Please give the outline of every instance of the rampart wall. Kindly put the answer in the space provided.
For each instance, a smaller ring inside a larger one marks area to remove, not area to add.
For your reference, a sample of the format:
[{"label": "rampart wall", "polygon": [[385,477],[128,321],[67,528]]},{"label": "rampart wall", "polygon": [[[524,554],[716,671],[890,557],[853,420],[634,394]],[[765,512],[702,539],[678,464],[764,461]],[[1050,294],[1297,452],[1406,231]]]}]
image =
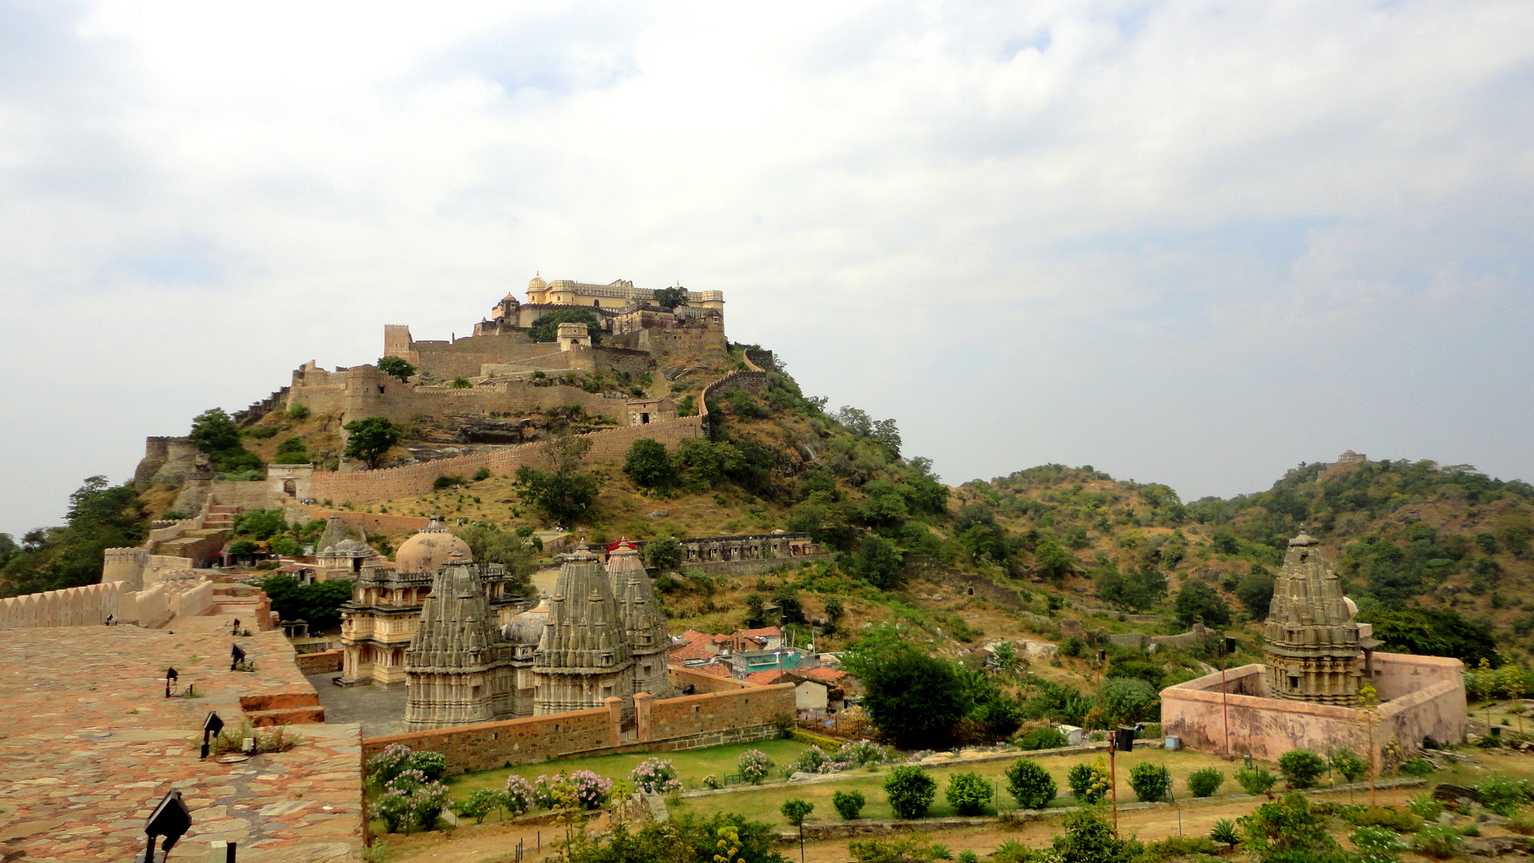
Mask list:
[{"label": "rampart wall", "polygon": [[365,532],[370,536],[415,532],[429,525],[430,519],[425,517],[335,510],[290,501],[284,505],[284,515],[290,521],[307,521],[317,519],[327,519],[333,516],[339,517],[345,526]]},{"label": "rampart wall", "polygon": [[802,562],[831,561],[835,560],[836,554],[812,554],[791,557],[735,560],[706,562],[684,562],[681,568],[684,572],[698,571],[710,577],[724,576],[737,577],[762,574],[781,567],[798,567]]},{"label": "rampart wall", "polygon": [[117,623],[138,625],[151,628],[160,626],[175,616],[196,616],[206,613],[213,605],[214,588],[212,582],[202,581],[192,586],[159,584],[142,591],[131,591],[126,583],[114,581],[79,587],[26,595],[0,600],[0,630],[49,627],[96,626],[105,624],[109,615]]},{"label": "rampart wall", "polygon": [[752,687],[659,700],[636,698],[636,730],[624,733],[621,709],[601,708],[364,739],[361,746],[364,761],[390,745],[401,744],[417,751],[436,751],[446,757],[450,774],[498,768],[510,764],[534,763],[559,758],[637,751],[672,751],[735,742],[772,739],[781,733],[775,722],[778,716],[792,716],[795,708],[793,685],[784,684],[768,687]]},{"label": "rampart wall", "polygon": [[[316,499],[357,505],[428,494],[436,478],[443,475],[472,475],[481,468],[489,469],[493,475],[512,475],[521,466],[539,466],[541,459],[541,444],[531,443],[503,449],[490,450],[408,466],[368,471],[315,472],[311,480],[312,493]],[[584,436],[593,443],[586,460],[591,463],[621,462],[634,440],[651,438],[672,447],[683,440],[703,437],[702,418],[697,416],[594,432]]]}]

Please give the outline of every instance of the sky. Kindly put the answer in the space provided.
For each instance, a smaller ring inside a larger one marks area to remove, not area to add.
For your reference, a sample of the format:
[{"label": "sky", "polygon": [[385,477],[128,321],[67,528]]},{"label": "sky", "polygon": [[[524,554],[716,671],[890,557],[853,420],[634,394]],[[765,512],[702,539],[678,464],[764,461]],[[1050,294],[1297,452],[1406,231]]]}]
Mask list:
[{"label": "sky", "polygon": [[243,3],[0,1],[0,533],[60,523],[70,494],[89,475],[128,480],[149,436],[185,434],[194,415],[213,406],[235,411],[279,388],[308,359],[330,368],[377,361],[384,324],[408,323],[417,339],[467,334],[499,298],[541,277],[724,291],[729,338],[774,349],[807,393],[898,421],[908,456],[926,456],[952,485],[1057,461],[1172,486],[1185,500],[1262,491],[1298,462],[1331,461],[1342,452],[1473,465],[1493,476],[1534,480],[1528,432],[1534,423],[1534,4],[1527,0],[868,2]]}]

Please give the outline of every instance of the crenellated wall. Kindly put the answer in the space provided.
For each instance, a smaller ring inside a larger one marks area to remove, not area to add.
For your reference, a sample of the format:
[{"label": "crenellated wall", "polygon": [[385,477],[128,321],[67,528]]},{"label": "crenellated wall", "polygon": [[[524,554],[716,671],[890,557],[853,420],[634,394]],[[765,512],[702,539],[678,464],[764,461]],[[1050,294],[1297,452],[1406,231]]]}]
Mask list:
[{"label": "crenellated wall", "polygon": [[0,600],[0,630],[47,627],[103,625],[108,615],[121,619],[121,600],[125,587],[120,583],[113,582],[26,595]]}]

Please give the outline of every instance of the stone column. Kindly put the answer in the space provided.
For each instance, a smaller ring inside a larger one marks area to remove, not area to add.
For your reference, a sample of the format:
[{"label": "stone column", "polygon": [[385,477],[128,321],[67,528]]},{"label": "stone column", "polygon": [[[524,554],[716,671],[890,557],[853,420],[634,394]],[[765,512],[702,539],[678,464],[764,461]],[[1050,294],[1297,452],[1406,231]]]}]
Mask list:
[{"label": "stone column", "polygon": [[636,732],[638,741],[647,741],[651,739],[651,714],[653,703],[653,698],[649,693],[639,692],[633,696],[636,718]]},{"label": "stone column", "polygon": [[608,697],[603,701],[608,710],[609,720],[609,744],[615,746],[622,742],[622,724],[623,700],[616,697]]}]

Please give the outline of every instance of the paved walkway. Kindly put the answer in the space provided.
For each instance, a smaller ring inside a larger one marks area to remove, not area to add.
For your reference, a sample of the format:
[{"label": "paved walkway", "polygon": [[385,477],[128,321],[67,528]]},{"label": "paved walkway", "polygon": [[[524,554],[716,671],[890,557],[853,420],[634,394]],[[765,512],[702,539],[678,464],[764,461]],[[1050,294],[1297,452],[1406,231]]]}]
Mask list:
[{"label": "paved walkway", "polygon": [[385,688],[371,685],[363,686],[337,687],[331,680],[339,676],[340,672],[327,672],[308,676],[308,681],[315,689],[325,710],[328,723],[359,723],[363,738],[400,734],[406,731],[404,720],[407,693],[404,687]]},{"label": "paved walkway", "polygon": [[[303,739],[294,749],[230,764],[198,760],[201,722],[211,709],[235,729],[244,715],[241,698],[255,711],[303,701],[314,692],[293,665],[293,651],[279,631],[232,639],[226,621],[238,613],[233,608],[205,617],[176,620],[164,631],[127,626],[31,629],[0,632],[0,761],[6,777],[0,784],[0,857],[38,861],[129,861],[144,848],[144,820],[169,789],[180,789],[194,821],[171,857],[199,860],[212,840],[237,841],[241,863],[356,861],[362,845],[359,726],[312,723],[287,727]],[[179,670],[178,689],[193,683],[200,698],[163,698],[165,667]],[[256,664],[256,673],[229,672],[230,644],[237,641]]]}]

